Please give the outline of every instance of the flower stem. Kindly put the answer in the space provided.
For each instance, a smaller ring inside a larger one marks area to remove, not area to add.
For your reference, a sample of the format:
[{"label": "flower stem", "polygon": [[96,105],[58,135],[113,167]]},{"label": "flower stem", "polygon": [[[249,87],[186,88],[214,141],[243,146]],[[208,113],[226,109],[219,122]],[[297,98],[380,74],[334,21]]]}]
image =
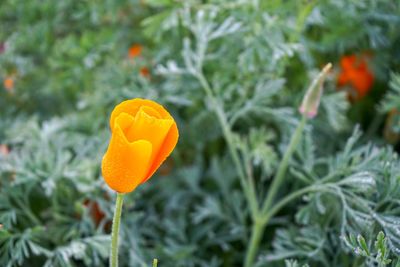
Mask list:
[{"label": "flower stem", "polygon": [[[280,186],[284,179],[288,164],[299,142],[307,120],[306,116],[303,117],[292,136],[289,144],[286,150],[282,160],[279,165],[277,173],[273,180],[268,192],[267,196],[263,204],[261,211],[259,211],[259,216],[261,216],[259,220],[254,220],[254,224],[252,229],[252,233],[249,247],[246,254],[245,262],[244,267],[252,267],[256,255],[261,241],[262,236],[264,232],[265,228],[273,214],[278,211],[276,209],[272,209],[272,213],[267,211],[271,210],[271,206]],[[278,210],[293,198],[288,198],[282,204],[277,206]],[[294,198],[298,196],[296,195],[292,197]]]},{"label": "flower stem", "polygon": [[237,170],[241,185],[250,208],[251,216],[253,220],[256,218],[259,212],[259,207],[257,199],[253,177],[247,176],[247,178],[241,162],[240,157],[235,147],[233,139],[233,133],[225,113],[223,109],[222,105],[215,96],[211,87],[204,75],[200,70],[196,77],[205,91],[208,98],[215,112],[220,124],[222,129],[223,135],[227,143],[230,154],[233,160],[235,166]]},{"label": "flower stem", "polygon": [[123,198],[124,194],[120,193],[117,193],[116,203],[115,208],[113,221],[112,228],[111,252],[110,261],[110,267],[118,267],[118,238],[119,234],[120,222],[122,210]]},{"label": "flower stem", "polygon": [[153,259],[153,263],[152,267],[157,267],[158,263],[158,260],[157,259]]},{"label": "flower stem", "polygon": [[252,267],[258,248],[265,228],[265,224],[256,221],[253,225],[251,237],[247,252],[246,253],[245,262],[244,266],[247,267]]},{"label": "flower stem", "polygon": [[262,209],[262,214],[266,214],[270,208],[279,188],[282,183],[284,179],[288,164],[299,142],[304,128],[307,121],[307,117],[303,116],[301,121],[292,136],[283,158],[279,165],[277,173],[273,180],[268,192],[267,196],[263,204]]}]

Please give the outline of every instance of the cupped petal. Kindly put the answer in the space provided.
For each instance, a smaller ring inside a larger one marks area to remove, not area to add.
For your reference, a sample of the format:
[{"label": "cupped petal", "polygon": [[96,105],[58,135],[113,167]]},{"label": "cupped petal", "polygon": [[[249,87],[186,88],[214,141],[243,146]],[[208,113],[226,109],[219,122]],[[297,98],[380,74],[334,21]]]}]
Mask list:
[{"label": "cupped petal", "polygon": [[128,131],[134,122],[134,117],[133,117],[127,113],[123,112],[118,115],[118,116],[115,120],[115,124],[119,126],[125,134]]},{"label": "cupped petal", "polygon": [[151,116],[147,113],[145,108],[141,108],[136,115],[133,123],[129,129],[126,133],[126,136],[129,141],[141,140],[145,140],[149,141],[152,145],[152,153],[151,162],[155,159],[171,127],[175,122],[171,119],[158,119]]},{"label": "cupped petal", "polygon": [[[147,107],[151,108],[159,114],[159,118],[166,119],[172,119],[171,115],[165,110],[163,106],[153,101],[145,99],[137,98],[129,100],[127,100],[122,102],[116,106],[111,114],[110,121],[110,127],[112,131],[114,128],[114,122],[120,113],[126,113],[134,117],[135,117],[140,108],[144,106]],[[151,114],[151,116],[155,116],[153,115]]]},{"label": "cupped petal", "polygon": [[148,173],[142,183],[146,182],[155,172],[161,165],[172,152],[176,145],[178,141],[179,136],[179,132],[176,123],[174,122],[169,131],[159,151],[154,160],[153,160]]},{"label": "cupped petal", "polygon": [[[127,193],[133,191],[147,175],[151,163],[152,151],[152,145],[149,141],[143,140],[139,140],[132,142],[128,142],[123,131],[119,125],[115,125],[108,149],[102,160],[102,172],[105,182],[114,190],[121,193]],[[123,116],[124,120],[128,117]]]}]

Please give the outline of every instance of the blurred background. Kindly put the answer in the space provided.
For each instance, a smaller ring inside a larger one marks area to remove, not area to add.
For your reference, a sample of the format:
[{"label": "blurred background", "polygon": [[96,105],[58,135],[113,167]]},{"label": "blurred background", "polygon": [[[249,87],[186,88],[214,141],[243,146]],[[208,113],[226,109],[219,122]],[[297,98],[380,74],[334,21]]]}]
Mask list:
[{"label": "blurred background", "polygon": [[[249,239],[251,224],[249,213],[220,125],[199,77],[206,77],[235,134],[235,143],[254,174],[260,196],[265,193],[294,128],[299,120],[298,107],[310,81],[326,63],[331,62],[334,68],[328,75],[318,116],[312,120],[289,168],[287,183],[282,190],[284,194],[329,174],[342,178],[356,171],[375,173],[373,187],[361,183],[348,191],[348,210],[343,208],[347,196],[338,199],[316,194],[293,202],[273,219],[265,234],[255,266],[364,266],[376,266],[375,256],[356,255],[353,247],[340,239],[346,234],[363,234],[372,250],[377,232],[382,229],[388,238],[385,245],[388,258],[395,259],[399,253],[400,236],[398,225],[400,191],[399,166],[396,152],[399,148],[400,130],[400,2],[391,0],[302,0],[298,1],[218,0],[131,0],[41,1],[1,0],[0,8],[0,266],[106,266],[109,252],[110,230],[115,195],[105,184],[101,176],[100,163],[110,136],[108,120],[113,107],[123,100],[139,97],[153,99],[163,104],[177,120],[181,136],[175,151],[150,181],[125,198],[121,234],[120,266],[150,266],[153,258],[159,258],[159,266],[241,266]],[[376,212],[365,215],[355,206],[363,201]],[[358,221],[377,221],[366,226]]]}]

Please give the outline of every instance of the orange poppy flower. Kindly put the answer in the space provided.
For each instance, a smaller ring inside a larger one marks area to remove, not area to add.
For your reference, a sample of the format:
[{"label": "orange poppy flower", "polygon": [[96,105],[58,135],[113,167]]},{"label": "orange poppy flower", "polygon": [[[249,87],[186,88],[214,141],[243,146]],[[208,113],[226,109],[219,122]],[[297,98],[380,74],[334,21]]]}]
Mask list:
[{"label": "orange poppy flower", "polygon": [[133,45],[129,48],[128,57],[132,59],[137,57],[141,55],[142,47],[142,46],[138,44],[135,44]]},{"label": "orange poppy flower", "polygon": [[10,77],[6,77],[3,82],[3,85],[6,90],[10,92],[11,91],[13,90],[14,86],[14,80],[13,78],[9,76]]},{"label": "orange poppy flower", "polygon": [[147,67],[143,67],[141,68],[140,69],[140,74],[142,77],[149,78],[150,76],[150,72],[148,68]]},{"label": "orange poppy flower", "polygon": [[138,185],[147,181],[161,165],[164,160],[168,157],[175,147],[177,143],[179,135],[176,123],[172,116],[159,104],[154,101],[136,98],[131,100],[124,101],[115,107],[111,115],[110,124],[112,134],[109,146],[102,160],[102,172],[105,182],[114,190],[120,193],[125,193],[133,191]]},{"label": "orange poppy flower", "polygon": [[359,57],[355,55],[349,55],[341,58],[340,64],[342,69],[338,77],[338,81],[337,82],[339,86],[350,85],[355,91],[353,94],[356,99],[359,99],[365,96],[370,90],[373,84],[374,80],[374,76],[368,66],[365,56]]}]

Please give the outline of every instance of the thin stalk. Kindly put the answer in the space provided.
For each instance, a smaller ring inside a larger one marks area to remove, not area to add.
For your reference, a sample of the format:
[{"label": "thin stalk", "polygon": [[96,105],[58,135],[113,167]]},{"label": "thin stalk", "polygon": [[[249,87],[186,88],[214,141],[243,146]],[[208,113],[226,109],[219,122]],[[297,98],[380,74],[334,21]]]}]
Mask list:
[{"label": "thin stalk", "polygon": [[262,223],[258,221],[255,221],[252,228],[252,233],[249,246],[248,247],[246,254],[244,266],[247,267],[252,267],[261,239],[265,229],[265,224]]},{"label": "thin stalk", "polygon": [[25,215],[31,219],[31,221],[37,225],[42,225],[42,224],[38,217],[36,217],[36,216],[27,205],[18,198],[14,198],[17,203],[21,209],[25,212]]},{"label": "thin stalk", "polygon": [[307,120],[306,116],[303,116],[301,121],[293,134],[290,141],[283,158],[280,164],[276,175],[273,180],[268,192],[267,198],[265,200],[263,204],[261,212],[257,211],[261,214],[256,216],[261,216],[261,220],[255,220],[253,225],[251,238],[249,247],[246,254],[244,266],[247,267],[252,267],[253,263],[259,247],[262,236],[270,218],[282,207],[288,203],[289,201],[298,196],[297,194],[293,196],[289,195],[288,197],[284,198],[285,202],[279,202],[276,207],[271,210],[273,212],[268,212],[278,191],[278,190],[284,179],[288,164],[299,142]]},{"label": "thin stalk", "polygon": [[233,160],[238,172],[240,180],[241,185],[244,191],[245,195],[250,207],[251,213],[253,220],[258,216],[259,212],[257,197],[255,189],[254,180],[250,177],[246,177],[240,158],[234,146],[232,138],[232,132],[224,111],[214,95],[210,86],[203,74],[200,71],[196,76],[205,91],[207,96],[215,110],[217,116],[221,125],[223,134],[228,146],[230,154]]},{"label": "thin stalk", "polygon": [[288,195],[275,204],[272,209],[267,212],[262,218],[262,223],[265,224],[278,212],[285,206],[290,202],[295,199],[302,196],[307,193],[314,191],[320,190],[324,189],[322,185],[311,185],[298,190]]},{"label": "thin stalk", "polygon": [[111,252],[110,261],[110,267],[118,267],[118,238],[119,234],[120,222],[122,210],[123,200],[124,194],[120,193],[117,193],[116,203],[115,208],[113,221],[112,228]]},{"label": "thin stalk", "polygon": [[158,263],[158,260],[157,259],[153,259],[153,263],[152,267],[157,267]]},{"label": "thin stalk", "polygon": [[290,202],[295,199],[309,192],[320,190],[321,186],[312,185],[298,190],[288,195],[277,203],[276,203],[272,209],[257,221],[256,220],[253,226],[252,233],[249,246],[246,255],[244,267],[251,267],[253,264],[260,242],[266,226],[271,218],[285,206]]},{"label": "thin stalk", "polygon": [[272,203],[277,193],[280,186],[284,180],[286,171],[290,160],[299,142],[307,120],[307,116],[303,116],[301,121],[291,138],[290,142],[287,148],[283,158],[279,165],[277,173],[273,180],[271,185],[269,188],[267,196],[263,204],[262,209],[262,214],[266,214]]}]

